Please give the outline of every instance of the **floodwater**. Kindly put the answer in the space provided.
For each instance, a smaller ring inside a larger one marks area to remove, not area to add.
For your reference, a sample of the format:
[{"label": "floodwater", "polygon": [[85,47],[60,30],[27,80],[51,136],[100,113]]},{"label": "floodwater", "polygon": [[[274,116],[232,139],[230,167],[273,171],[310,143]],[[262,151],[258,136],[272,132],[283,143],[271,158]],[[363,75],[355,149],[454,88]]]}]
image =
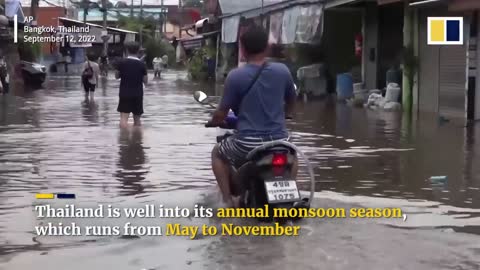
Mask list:
[{"label": "floodwater", "polygon": [[[464,128],[452,122],[447,123],[434,118],[407,120],[396,113],[381,113],[323,100],[298,104],[297,121],[289,123],[294,141],[311,160],[316,172],[316,194],[313,207],[400,207],[408,217],[406,221],[399,219],[307,219],[300,222],[302,228],[298,237],[246,237],[200,236],[192,240],[186,237],[146,236],[138,237],[98,236],[35,237],[34,225],[51,222],[74,223],[78,225],[122,225],[128,222],[137,225],[163,225],[177,222],[185,225],[218,224],[220,220],[187,218],[179,219],[154,218],[140,219],[37,219],[33,206],[45,203],[34,199],[34,194],[40,192],[61,192],[74,193],[76,206],[111,205],[115,207],[140,207],[147,204],[193,208],[197,204],[213,207],[218,204],[218,197],[209,159],[217,130],[203,128],[210,109],[198,105],[192,98],[193,90],[219,91],[186,81],[184,72],[167,72],[163,80],[155,81],[146,89],[144,127],[139,130],[120,131],[116,112],[118,81],[111,79],[104,81],[97,90],[94,102],[85,102],[78,77],[51,77],[43,89],[22,97],[0,96],[0,270],[59,269],[114,269],[118,270],[203,269],[356,269],[361,270],[382,269],[480,269],[480,148],[478,128]],[[302,170],[301,186],[308,191],[307,173]],[[59,206],[73,202],[53,200],[52,205]],[[429,181],[430,176],[445,176],[444,180]],[[249,221],[227,221],[241,224]]]}]

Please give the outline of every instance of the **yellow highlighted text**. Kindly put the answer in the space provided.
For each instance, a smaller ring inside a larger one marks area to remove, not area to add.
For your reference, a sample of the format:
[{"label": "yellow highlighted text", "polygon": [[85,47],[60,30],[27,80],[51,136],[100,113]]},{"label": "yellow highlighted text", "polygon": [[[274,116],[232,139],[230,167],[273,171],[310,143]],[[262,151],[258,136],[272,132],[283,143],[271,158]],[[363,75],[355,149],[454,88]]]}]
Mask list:
[{"label": "yellow highlighted text", "polygon": [[308,209],[302,208],[273,208],[265,204],[264,208],[221,208],[217,210],[216,215],[219,218],[297,218],[403,218],[403,211],[399,208],[353,208],[349,209],[341,208],[312,208]]},{"label": "yellow highlighted text", "polygon": [[261,226],[241,226],[230,224],[222,224],[222,230],[221,235],[224,236],[258,236],[298,236],[299,234],[300,226],[281,226],[278,222],[273,226],[267,226],[269,225]]}]

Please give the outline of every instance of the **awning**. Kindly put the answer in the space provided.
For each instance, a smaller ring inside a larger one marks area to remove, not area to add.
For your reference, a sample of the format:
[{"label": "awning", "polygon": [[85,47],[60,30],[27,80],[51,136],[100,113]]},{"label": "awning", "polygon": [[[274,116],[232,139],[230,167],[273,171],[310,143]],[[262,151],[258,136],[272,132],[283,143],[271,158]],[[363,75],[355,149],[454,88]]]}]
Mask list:
[{"label": "awning", "polygon": [[409,7],[410,6],[423,6],[429,4],[436,4],[446,0],[417,0],[415,1],[410,1]]},{"label": "awning", "polygon": [[212,36],[220,34],[219,33],[219,31],[212,31],[214,32],[210,32],[199,35],[192,37],[180,39],[178,41],[181,43],[185,50],[186,49],[194,49],[202,47],[203,43],[203,40]]},{"label": "awning", "polygon": [[480,9],[480,1],[478,0],[460,0],[462,1],[456,0],[454,0],[449,2],[449,8],[447,8],[451,11],[469,11],[477,9]]},{"label": "awning", "polygon": [[131,31],[123,29],[110,27],[107,27],[107,30],[112,30],[110,31],[116,32],[130,34],[138,34],[138,32]]},{"label": "awning", "polygon": [[363,0],[330,0],[325,3],[325,9],[327,9],[343,5],[348,4],[354,3],[356,2],[360,2]]},{"label": "awning", "polygon": [[[89,23],[85,23],[81,21],[62,17],[57,18],[61,21],[64,21],[69,22],[74,24],[83,25],[87,24],[86,25],[98,28],[103,28],[103,26],[95,24]],[[123,29],[115,28],[111,27],[107,27],[107,30],[109,30],[112,32],[122,33],[131,34],[138,34],[138,32],[131,31]]]},{"label": "awning", "polygon": [[377,4],[380,5],[392,4],[393,3],[404,2],[404,0],[377,0]]}]

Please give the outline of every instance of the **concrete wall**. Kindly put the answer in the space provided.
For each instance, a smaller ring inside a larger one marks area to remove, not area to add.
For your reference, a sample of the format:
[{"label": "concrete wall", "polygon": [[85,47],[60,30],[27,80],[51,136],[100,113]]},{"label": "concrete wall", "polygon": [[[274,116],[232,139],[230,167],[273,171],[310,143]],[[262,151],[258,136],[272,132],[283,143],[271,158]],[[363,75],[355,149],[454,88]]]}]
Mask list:
[{"label": "concrete wall", "polygon": [[[65,17],[67,12],[66,8],[60,7],[40,7],[37,11],[37,25],[47,26],[51,26],[58,27],[58,17]],[[54,51],[58,49],[54,44],[52,48],[50,43],[42,43],[42,55],[50,55],[52,50]],[[30,8],[26,7],[28,8],[24,8],[25,16],[30,16]]]},{"label": "concrete wall", "polygon": [[403,15],[404,3],[396,3],[394,4],[380,6],[378,12],[379,19],[378,20],[378,31],[379,36],[378,45],[378,58],[377,87],[381,88],[386,87],[386,73],[393,66],[399,69],[401,60],[401,53],[403,49]]},{"label": "concrete wall", "polygon": [[477,70],[476,83],[475,104],[475,120],[479,120],[480,118],[480,17],[477,17],[477,26],[478,24],[477,31],[478,29],[477,36],[477,63],[476,68],[477,66],[476,72]]}]

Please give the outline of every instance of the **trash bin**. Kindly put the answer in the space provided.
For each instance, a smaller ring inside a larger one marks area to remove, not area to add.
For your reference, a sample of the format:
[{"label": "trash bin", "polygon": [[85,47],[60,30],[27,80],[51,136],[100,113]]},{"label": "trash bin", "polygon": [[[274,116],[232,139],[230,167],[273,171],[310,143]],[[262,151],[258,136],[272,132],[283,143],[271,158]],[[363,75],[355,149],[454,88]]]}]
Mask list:
[{"label": "trash bin", "polygon": [[395,83],[399,85],[401,85],[402,79],[402,74],[401,70],[395,69],[396,68],[392,68],[388,70],[386,74],[386,82],[387,86],[391,83]]},{"label": "trash bin", "polygon": [[353,97],[353,79],[351,74],[347,73],[342,73],[344,74],[338,74],[337,77],[337,85],[336,89],[337,95],[337,99],[343,100],[344,99],[348,99],[352,97]]}]

